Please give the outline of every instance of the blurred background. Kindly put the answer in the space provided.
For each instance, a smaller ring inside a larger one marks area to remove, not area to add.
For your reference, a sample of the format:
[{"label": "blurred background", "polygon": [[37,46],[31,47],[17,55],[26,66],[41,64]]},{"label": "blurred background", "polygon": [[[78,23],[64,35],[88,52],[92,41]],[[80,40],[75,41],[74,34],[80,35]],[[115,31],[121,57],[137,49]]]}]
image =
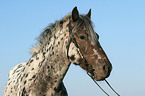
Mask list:
[{"label": "blurred background", "polygon": [[[92,13],[91,18],[94,24],[95,31],[99,34],[100,38],[99,40],[108,57],[113,65],[113,69],[111,74],[109,78],[107,79],[115,90],[122,96],[145,96],[145,42],[145,0],[22,0],[4,0],[0,0],[0,96],[3,96],[5,86],[8,80],[8,74],[11,68],[20,63],[28,61],[31,56],[29,53],[31,46],[36,43],[36,39],[46,26],[50,24],[55,22],[55,20],[59,20],[69,13],[77,5],[80,14],[86,14],[91,7]],[[68,71],[64,79],[64,83],[69,95],[70,96],[106,96],[83,70],[78,66],[72,64]],[[106,92],[110,94],[110,96],[116,96],[106,84],[106,83],[102,81],[98,82]]]}]

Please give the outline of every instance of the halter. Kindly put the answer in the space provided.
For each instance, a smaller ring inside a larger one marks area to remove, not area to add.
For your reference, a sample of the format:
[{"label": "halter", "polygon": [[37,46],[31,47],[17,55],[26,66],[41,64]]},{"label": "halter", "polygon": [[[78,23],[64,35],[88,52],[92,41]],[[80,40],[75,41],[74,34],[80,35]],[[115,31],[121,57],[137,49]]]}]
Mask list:
[{"label": "halter", "polygon": [[[67,57],[69,60],[69,56],[68,55],[70,43],[73,42],[78,49],[78,51],[81,56],[81,57],[84,61],[85,65],[88,66],[89,65],[87,61],[83,55],[82,53],[81,55],[81,50],[80,52],[79,47],[74,36],[73,32],[71,31],[74,29],[74,25],[72,28],[71,23],[71,19],[69,23],[68,22],[69,32],[69,36],[70,36],[68,41],[68,45],[66,46],[67,48]],[[90,77],[97,85],[107,96],[109,96],[109,95],[97,82],[93,77],[93,75],[91,75],[88,71],[87,73]],[[120,96],[111,86],[107,80],[105,78],[105,81],[107,84],[117,96]],[[88,68],[89,67],[87,67],[87,68]]]},{"label": "halter", "polygon": [[70,37],[68,42],[69,42],[67,46],[67,51],[68,49],[67,53],[67,57],[69,60],[69,56],[68,55],[70,43],[73,42],[78,49],[78,51],[84,61],[86,66],[88,66],[88,62],[87,61],[81,53],[79,49],[79,47],[73,34],[72,31],[74,27],[71,26],[71,19],[70,22],[68,24]]}]

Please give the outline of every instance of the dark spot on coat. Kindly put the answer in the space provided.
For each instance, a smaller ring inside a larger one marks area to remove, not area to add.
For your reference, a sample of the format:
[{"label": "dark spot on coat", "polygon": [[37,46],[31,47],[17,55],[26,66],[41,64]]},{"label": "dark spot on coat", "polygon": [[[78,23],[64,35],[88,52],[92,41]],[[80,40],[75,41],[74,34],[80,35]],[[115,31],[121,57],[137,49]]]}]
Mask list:
[{"label": "dark spot on coat", "polygon": [[19,73],[16,75],[19,76],[21,74]]},{"label": "dark spot on coat", "polygon": [[25,96],[26,94],[26,90],[24,86],[22,93],[22,96]]},{"label": "dark spot on coat", "polygon": [[55,47],[52,47],[52,51],[54,48]]},{"label": "dark spot on coat", "polygon": [[45,60],[45,57],[42,61],[42,64]]},{"label": "dark spot on coat", "polygon": [[54,39],[56,39],[56,36],[54,34]]},{"label": "dark spot on coat", "polygon": [[25,85],[27,81],[25,79],[24,84]]},{"label": "dark spot on coat", "polygon": [[75,59],[75,55],[71,55],[73,56],[69,57],[73,62]]},{"label": "dark spot on coat", "polygon": [[58,41],[58,46],[60,43],[60,41]]},{"label": "dark spot on coat", "polygon": [[30,92],[32,90],[30,89],[27,91]]},{"label": "dark spot on coat", "polygon": [[52,52],[52,55],[54,55],[54,52]]},{"label": "dark spot on coat", "polygon": [[29,74],[26,74],[26,78],[28,75]]},{"label": "dark spot on coat", "polygon": [[48,41],[48,46],[50,44]]},{"label": "dark spot on coat", "polygon": [[45,56],[46,52],[43,52],[43,56]]},{"label": "dark spot on coat", "polygon": [[23,75],[24,78],[25,74],[25,72]]},{"label": "dark spot on coat", "polygon": [[35,82],[37,80],[35,79],[33,82]]},{"label": "dark spot on coat", "polygon": [[47,70],[48,69],[51,67],[47,66]]},{"label": "dark spot on coat", "polygon": [[21,78],[21,82],[23,79],[24,78]]},{"label": "dark spot on coat", "polygon": [[25,69],[25,66],[22,71],[22,73]]},{"label": "dark spot on coat", "polygon": [[10,85],[12,81],[8,84],[9,85]]},{"label": "dark spot on coat", "polygon": [[35,78],[37,76],[35,75],[34,74],[32,78]]},{"label": "dark spot on coat", "polygon": [[49,52],[50,50],[52,46],[52,44],[49,48]]},{"label": "dark spot on coat", "polygon": [[32,63],[34,60],[33,59],[29,62]]},{"label": "dark spot on coat", "polygon": [[29,79],[30,82],[32,79]]},{"label": "dark spot on coat", "polygon": [[36,60],[39,60],[39,57],[36,57]]},{"label": "dark spot on coat", "polygon": [[51,38],[50,36],[49,40],[49,42]]}]

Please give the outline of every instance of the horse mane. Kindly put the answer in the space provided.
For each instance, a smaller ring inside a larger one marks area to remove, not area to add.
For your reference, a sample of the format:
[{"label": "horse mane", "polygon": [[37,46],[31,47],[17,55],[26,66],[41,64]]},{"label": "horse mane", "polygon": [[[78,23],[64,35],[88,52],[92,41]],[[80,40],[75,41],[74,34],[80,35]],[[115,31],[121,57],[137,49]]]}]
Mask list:
[{"label": "horse mane", "polygon": [[41,34],[36,38],[37,42],[33,45],[32,44],[32,48],[29,49],[31,49],[30,53],[32,54],[36,54],[39,50],[43,48],[48,41],[49,43],[52,34],[56,31],[61,29],[62,28],[64,27],[62,26],[60,26],[71,18],[71,13],[70,13],[68,14],[60,20],[59,21],[57,20],[54,22],[56,23],[52,23],[48,25],[48,26],[44,28]]}]

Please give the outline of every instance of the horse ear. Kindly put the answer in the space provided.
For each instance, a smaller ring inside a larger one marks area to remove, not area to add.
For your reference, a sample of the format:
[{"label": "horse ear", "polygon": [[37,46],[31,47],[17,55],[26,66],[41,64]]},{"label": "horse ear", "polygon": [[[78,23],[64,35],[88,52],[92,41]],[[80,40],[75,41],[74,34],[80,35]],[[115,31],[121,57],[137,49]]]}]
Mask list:
[{"label": "horse ear", "polygon": [[90,9],[86,16],[90,18],[91,20],[91,9]]},{"label": "horse ear", "polygon": [[77,9],[77,7],[75,7],[72,11],[72,19],[74,22],[78,19],[79,15],[79,13]]}]

